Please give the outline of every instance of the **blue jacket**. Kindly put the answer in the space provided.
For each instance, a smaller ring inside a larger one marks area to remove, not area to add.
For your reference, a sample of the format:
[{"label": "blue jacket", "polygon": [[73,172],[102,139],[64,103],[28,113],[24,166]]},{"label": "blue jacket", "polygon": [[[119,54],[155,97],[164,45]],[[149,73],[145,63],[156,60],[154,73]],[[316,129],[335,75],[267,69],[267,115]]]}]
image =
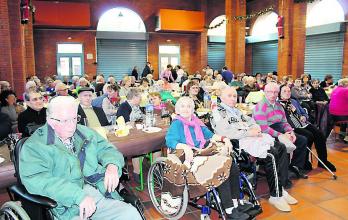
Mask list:
[{"label": "blue jacket", "polygon": [[[186,144],[186,140],[184,132],[184,127],[182,122],[178,120],[174,120],[170,126],[168,130],[165,138],[167,147],[172,148],[170,149],[175,149],[177,144],[179,143]],[[214,134],[205,126],[201,126],[202,130],[205,140],[211,139]],[[194,131],[194,127],[189,127],[190,132],[194,143],[195,147],[199,147],[199,141],[197,141]]]},{"label": "blue jacket", "polygon": [[295,99],[291,99],[291,102],[292,104],[296,109],[299,115],[300,114],[301,116],[305,116],[308,121],[309,116],[308,115],[304,108],[303,109],[299,102]]},{"label": "blue jacket", "polygon": [[102,108],[102,104],[105,97],[106,99],[107,95],[108,94],[104,94],[92,100],[92,105],[93,107],[97,107]]}]

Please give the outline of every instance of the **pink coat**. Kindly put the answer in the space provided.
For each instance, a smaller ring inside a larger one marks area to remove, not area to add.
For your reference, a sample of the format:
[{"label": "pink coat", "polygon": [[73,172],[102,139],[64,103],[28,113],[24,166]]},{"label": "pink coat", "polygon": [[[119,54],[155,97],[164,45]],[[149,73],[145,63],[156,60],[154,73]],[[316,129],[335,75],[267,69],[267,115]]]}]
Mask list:
[{"label": "pink coat", "polygon": [[348,88],[340,86],[336,87],[338,88],[335,88],[331,95],[330,100],[331,98],[329,108],[330,114],[334,115],[343,116],[348,116]]}]

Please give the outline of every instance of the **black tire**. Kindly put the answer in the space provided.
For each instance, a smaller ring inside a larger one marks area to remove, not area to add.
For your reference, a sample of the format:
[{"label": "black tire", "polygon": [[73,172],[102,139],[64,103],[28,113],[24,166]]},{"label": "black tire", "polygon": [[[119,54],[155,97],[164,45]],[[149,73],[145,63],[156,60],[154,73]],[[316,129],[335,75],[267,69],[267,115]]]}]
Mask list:
[{"label": "black tire", "polygon": [[18,203],[13,201],[10,201],[3,204],[0,210],[0,220],[30,220],[30,218],[26,212]]},{"label": "black tire", "polygon": [[175,213],[171,214],[166,212],[161,208],[160,199],[161,194],[163,185],[163,170],[165,165],[164,160],[165,162],[166,158],[160,157],[161,158],[157,158],[153,165],[150,167],[147,180],[149,194],[152,202],[157,211],[166,219],[175,220],[179,219],[185,214],[188,203],[188,191],[187,186],[185,186],[182,197],[180,208]]}]

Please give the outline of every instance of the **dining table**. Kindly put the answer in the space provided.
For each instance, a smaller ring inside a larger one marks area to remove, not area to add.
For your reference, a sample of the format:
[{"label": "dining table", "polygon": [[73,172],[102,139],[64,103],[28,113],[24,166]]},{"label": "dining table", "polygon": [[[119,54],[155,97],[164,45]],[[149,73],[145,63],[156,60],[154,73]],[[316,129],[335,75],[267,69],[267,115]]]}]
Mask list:
[{"label": "dining table", "polygon": [[128,135],[123,137],[117,137],[114,132],[106,134],[108,139],[125,157],[133,157],[143,155],[152,152],[160,150],[165,146],[165,137],[167,130],[169,126],[169,119],[167,118],[155,117],[156,124],[153,126],[162,130],[155,132],[148,132],[144,129],[137,129],[137,127],[143,127],[143,124],[137,126],[135,123],[133,127],[130,131]]}]

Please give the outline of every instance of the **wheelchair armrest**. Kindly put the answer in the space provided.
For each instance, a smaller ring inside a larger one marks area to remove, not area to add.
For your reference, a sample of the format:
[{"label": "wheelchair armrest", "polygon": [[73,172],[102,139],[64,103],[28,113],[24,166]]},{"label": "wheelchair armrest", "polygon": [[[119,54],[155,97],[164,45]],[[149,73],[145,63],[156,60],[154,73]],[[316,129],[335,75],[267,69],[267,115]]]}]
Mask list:
[{"label": "wheelchair armrest", "polygon": [[33,203],[44,207],[45,208],[49,209],[54,208],[57,206],[57,203],[53,200],[47,197],[42,196],[38,195],[29,194],[25,188],[24,187],[24,186],[16,184],[10,187],[9,186],[9,191],[18,197],[19,197],[22,199]]}]

